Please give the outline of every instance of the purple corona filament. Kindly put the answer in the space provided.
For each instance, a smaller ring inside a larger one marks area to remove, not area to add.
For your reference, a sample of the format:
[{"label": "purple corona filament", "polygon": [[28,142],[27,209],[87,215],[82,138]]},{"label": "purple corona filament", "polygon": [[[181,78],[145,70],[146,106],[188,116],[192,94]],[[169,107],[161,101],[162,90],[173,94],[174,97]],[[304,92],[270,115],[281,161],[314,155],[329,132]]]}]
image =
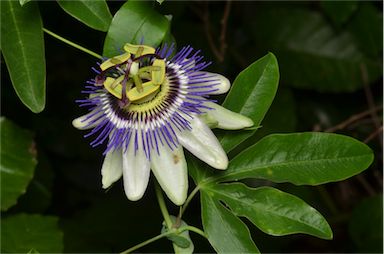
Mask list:
[{"label": "purple corona filament", "polygon": [[[164,59],[166,64],[165,83],[160,85],[159,95],[163,87],[167,85],[166,94],[162,96],[158,103],[153,103],[157,96],[141,103],[136,103],[133,108],[126,101],[124,84],[122,100],[116,97],[108,92],[102,84],[105,77],[99,65],[91,69],[99,76],[86,82],[86,86],[82,92],[90,97],[77,101],[81,107],[88,107],[91,112],[83,121],[87,123],[87,127],[93,128],[85,137],[94,136],[91,146],[95,147],[107,142],[107,146],[104,154],[115,149],[129,150],[132,141],[132,149],[136,151],[139,147],[143,149],[148,159],[153,151],[159,154],[159,146],[167,146],[172,150],[178,146],[177,132],[189,131],[192,129],[190,119],[211,109],[205,102],[212,101],[207,99],[208,95],[218,90],[217,86],[220,84],[220,80],[214,75],[201,71],[212,63],[203,61],[203,57],[199,55],[200,51],[196,51],[190,46],[183,47],[180,51],[172,56],[174,52],[174,44],[169,46],[165,44],[154,52],[156,53],[135,59],[131,55],[131,59],[139,62],[140,68],[147,65],[157,58]],[[110,72],[113,77],[130,74],[124,68],[114,67]]]}]

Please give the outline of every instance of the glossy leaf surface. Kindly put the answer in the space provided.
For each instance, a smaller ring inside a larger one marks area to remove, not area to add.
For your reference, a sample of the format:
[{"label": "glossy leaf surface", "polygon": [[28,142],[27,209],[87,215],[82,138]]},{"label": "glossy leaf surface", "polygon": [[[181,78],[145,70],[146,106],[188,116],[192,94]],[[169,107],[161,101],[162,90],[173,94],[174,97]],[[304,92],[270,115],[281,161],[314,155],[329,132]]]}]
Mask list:
[{"label": "glossy leaf surface", "polygon": [[20,214],[14,215],[2,219],[1,223],[2,231],[2,252],[11,253],[27,253],[31,251],[34,253],[62,253],[63,249],[63,235],[58,226],[58,218],[51,216],[34,215],[24,214]]},{"label": "glossy leaf surface", "polygon": [[170,23],[166,17],[156,12],[151,6],[151,2],[143,1],[128,1],[123,5],[115,15],[110,26],[104,43],[103,56],[110,57],[121,54],[123,45],[126,43],[139,44],[143,41],[144,44],[156,47],[160,44],[168,32]]},{"label": "glossy leaf surface", "polygon": [[[255,62],[240,73],[235,80],[228,95],[223,103],[224,107],[232,111],[237,112],[250,118],[254,121],[254,126],[259,126],[270,106],[271,105],[277,90],[279,79],[279,71],[276,57],[271,53],[268,54]],[[252,135],[256,130],[246,130],[235,133],[233,131],[224,133],[226,134],[220,140],[225,151],[230,151],[240,143]]]},{"label": "glossy leaf surface", "polygon": [[0,157],[1,161],[0,165],[1,179],[1,210],[3,211],[14,205],[21,194],[25,192],[29,183],[32,179],[34,170],[37,163],[36,156],[32,134],[28,131],[22,129],[5,118],[0,118],[1,136],[1,148]]},{"label": "glossy leaf surface", "polygon": [[332,239],[332,232],[330,227],[322,215],[313,208],[297,197],[292,195],[270,187],[263,187],[255,189],[248,188],[243,184],[238,183],[236,184],[222,184],[206,188],[205,191],[213,194],[216,199],[219,199],[226,203],[234,214],[248,218],[251,222],[264,232],[268,234],[278,236],[297,233],[303,233],[312,235],[321,238],[328,239]]},{"label": "glossy leaf surface", "polygon": [[33,0],[19,0],[20,5],[22,6],[31,1]]},{"label": "glossy leaf surface", "polygon": [[293,94],[289,89],[280,87],[273,102],[261,124],[260,128],[251,136],[230,152],[229,156],[233,158],[236,155],[248,147],[255,144],[259,140],[267,135],[275,133],[287,133],[295,131],[297,123],[296,103]]},{"label": "glossy leaf surface", "polygon": [[54,183],[54,172],[46,156],[45,157],[40,150],[37,159],[38,163],[35,169],[32,180],[29,183],[25,193],[18,198],[17,203],[17,208],[24,212],[31,213],[43,213],[50,207],[52,200],[52,191]]},{"label": "glossy leaf surface", "polygon": [[231,252],[242,253],[259,253],[259,252],[251,237],[248,229],[244,223],[221,204],[219,202],[203,192],[201,195],[202,213],[202,218],[204,229],[213,248],[219,253],[227,253]]},{"label": "glossy leaf surface", "polygon": [[107,31],[112,20],[112,16],[109,10],[108,6],[106,2],[102,0],[93,1],[89,0],[79,0],[75,1],[59,0],[58,3],[64,11],[78,20],[90,27],[94,29],[106,32]]},{"label": "glossy leaf surface", "polygon": [[372,163],[373,157],[372,150],[366,145],[350,137],[336,134],[320,133],[311,133],[277,134],[267,136],[234,158],[231,162],[228,169],[218,177],[227,180],[234,180],[248,178],[259,178],[266,179],[276,182],[290,182],[297,185],[314,185],[343,180],[359,173],[366,169]]},{"label": "glossy leaf surface", "polygon": [[32,112],[37,113],[42,111],[45,106],[45,66],[44,45],[42,27],[42,22],[39,10],[36,2],[31,2],[22,7],[18,1],[1,1],[1,48],[10,76],[14,88],[19,98]]}]

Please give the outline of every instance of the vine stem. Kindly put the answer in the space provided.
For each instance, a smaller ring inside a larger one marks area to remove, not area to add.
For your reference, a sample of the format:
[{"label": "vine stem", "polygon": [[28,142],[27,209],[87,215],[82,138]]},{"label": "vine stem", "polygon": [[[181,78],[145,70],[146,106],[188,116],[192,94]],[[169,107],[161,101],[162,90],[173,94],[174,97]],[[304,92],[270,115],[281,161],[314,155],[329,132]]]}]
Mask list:
[{"label": "vine stem", "polygon": [[151,243],[169,235],[173,233],[174,232],[168,231],[161,234],[147,240],[128,249],[120,253],[121,254],[127,254],[140,248]]},{"label": "vine stem", "polygon": [[184,204],[181,208],[179,213],[178,217],[180,220],[182,216],[190,202],[197,193],[198,193],[199,189],[199,185],[197,185],[190,194],[187,198]]},{"label": "vine stem", "polygon": [[79,45],[64,38],[45,28],[43,28],[43,31],[53,37],[67,44],[84,52],[99,59],[103,59],[104,58],[100,55],[86,48]]},{"label": "vine stem", "polygon": [[207,237],[204,232],[200,229],[192,226],[186,226],[182,227],[178,228],[180,229],[168,231],[156,236],[149,239],[126,250],[120,253],[121,254],[127,254],[140,248],[153,242],[163,238],[176,232],[180,233],[185,231],[188,230],[196,233],[204,237],[204,238],[208,238]]},{"label": "vine stem", "polygon": [[164,198],[162,194],[162,191],[157,181],[155,181],[155,187],[156,195],[159,205],[160,209],[167,227],[169,230],[171,229],[173,224],[168,211],[165,204]]},{"label": "vine stem", "polygon": [[[187,230],[194,232],[198,234],[207,239],[206,235],[201,229],[191,226],[184,226],[179,228],[173,227],[173,223],[168,212],[162,192],[159,182],[155,181],[155,190],[160,209],[167,227],[168,231],[151,238],[124,251],[119,254],[127,254],[140,248],[153,242],[172,234],[178,234]],[[178,218],[181,218],[181,215],[190,201],[199,190],[197,185],[188,197],[185,204],[180,210]],[[173,244],[173,245],[175,249],[175,244]]]}]

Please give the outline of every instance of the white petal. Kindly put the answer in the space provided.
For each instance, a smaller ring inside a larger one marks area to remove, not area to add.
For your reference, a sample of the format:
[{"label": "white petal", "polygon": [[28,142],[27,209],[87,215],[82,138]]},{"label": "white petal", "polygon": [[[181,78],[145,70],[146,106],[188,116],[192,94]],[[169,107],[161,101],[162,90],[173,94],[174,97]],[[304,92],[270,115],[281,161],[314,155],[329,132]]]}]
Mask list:
[{"label": "white petal", "polygon": [[104,160],[101,172],[102,176],[102,186],[104,189],[108,188],[111,184],[115,182],[121,178],[123,170],[122,153],[121,149],[115,149],[117,150],[112,150],[107,153]]},{"label": "white petal", "polygon": [[[146,157],[144,151],[140,144],[138,149],[135,154],[134,141],[134,136],[132,136],[129,146],[125,153],[123,153],[123,169],[124,189],[127,196],[129,200],[135,201],[140,199],[144,194],[148,184],[150,172],[150,162]],[[139,145],[142,138],[138,134]]]},{"label": "white petal", "polygon": [[94,123],[90,124],[90,122],[91,122],[99,116],[101,115],[99,114],[95,114],[95,111],[91,111],[91,112],[87,114],[77,118],[72,121],[72,125],[76,128],[82,130],[84,130],[93,128],[98,125],[101,121],[102,120],[95,121]]},{"label": "white petal", "polygon": [[160,154],[159,156],[155,150],[151,154],[151,167],[152,171],[160,185],[171,201],[175,204],[181,206],[185,201],[187,196],[188,184],[187,164],[184,155],[183,150],[181,144],[177,148],[172,151],[167,145],[159,145],[159,150]]},{"label": "white petal", "polygon": [[[215,91],[213,91],[209,93],[214,95],[217,94],[222,94],[228,92],[228,91],[230,88],[230,81],[225,77],[219,74],[206,72],[195,72],[199,75],[205,73],[207,78],[205,78],[203,79],[211,80],[213,81],[199,83],[195,84],[190,84],[194,86],[200,86],[198,85],[204,86],[214,84],[216,85],[211,88],[214,89],[218,89]],[[211,89],[205,88],[204,89],[205,90],[209,90]],[[201,91],[203,91],[203,87],[202,89],[201,87]]]},{"label": "white petal", "polygon": [[226,169],[228,165],[228,160],[227,156],[216,137],[206,124],[202,120],[197,117],[195,117],[190,121],[192,129],[191,131],[187,130],[178,133],[179,142],[194,155],[211,166],[218,169]]},{"label": "white petal", "polygon": [[207,119],[213,119],[217,121],[217,128],[229,130],[234,130],[241,129],[253,126],[254,124],[252,120],[252,119],[235,112],[233,112],[215,103],[211,102],[206,102],[203,104],[214,109],[208,110],[206,112],[207,116],[208,115]]}]

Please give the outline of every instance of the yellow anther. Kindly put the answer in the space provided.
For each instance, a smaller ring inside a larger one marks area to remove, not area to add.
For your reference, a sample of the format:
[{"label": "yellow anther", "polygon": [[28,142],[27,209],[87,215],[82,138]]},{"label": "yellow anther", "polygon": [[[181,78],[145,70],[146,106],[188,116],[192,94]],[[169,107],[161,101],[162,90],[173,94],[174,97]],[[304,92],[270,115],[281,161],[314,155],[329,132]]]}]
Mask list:
[{"label": "yellow anther", "polygon": [[123,75],[116,79],[109,77],[107,77],[103,84],[104,84],[104,86],[111,94],[120,99],[122,98],[122,87],[121,82],[124,78],[124,75]]},{"label": "yellow anther", "polygon": [[128,60],[129,59],[131,54],[127,52],[121,55],[117,56],[116,56],[105,61],[100,65],[101,70],[103,71],[109,68],[118,64],[120,64]]},{"label": "yellow anther", "polygon": [[155,85],[160,85],[164,82],[165,76],[165,61],[160,59],[155,59],[152,66],[155,67],[160,67],[158,68],[154,68],[151,73],[152,81]]},{"label": "yellow anther", "polygon": [[140,93],[137,88],[138,87],[136,87],[132,89],[127,92],[127,96],[130,101],[133,102],[137,101],[155,92],[161,88],[157,85],[153,84],[153,82],[151,81],[145,82],[147,83],[142,84],[142,90]]},{"label": "yellow anther", "polygon": [[155,53],[155,49],[149,46],[143,45],[135,45],[128,43],[127,42],[124,46],[124,50],[127,52],[135,55],[135,57],[137,57],[148,54],[153,54]]}]

